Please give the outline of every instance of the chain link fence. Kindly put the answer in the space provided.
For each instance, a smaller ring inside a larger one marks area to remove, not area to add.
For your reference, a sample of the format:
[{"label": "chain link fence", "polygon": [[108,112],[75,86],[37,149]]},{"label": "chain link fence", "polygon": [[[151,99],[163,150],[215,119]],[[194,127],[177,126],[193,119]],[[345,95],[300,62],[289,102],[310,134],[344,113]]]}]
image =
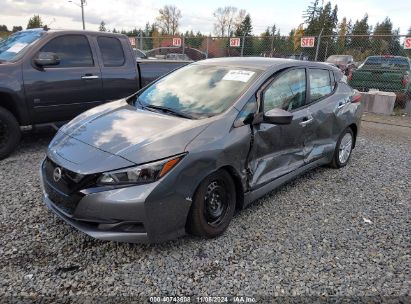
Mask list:
[{"label": "chain link fence", "polygon": [[396,93],[398,106],[404,107],[407,99],[411,98],[411,70],[410,66],[411,50],[411,38],[404,35],[394,35],[324,36],[298,37],[281,36],[251,37],[134,37],[129,37],[133,47],[144,51],[149,58],[191,60],[195,61],[209,58],[238,56],[243,57],[253,56],[283,58],[313,61],[327,62],[336,66],[342,70],[347,77],[351,86],[361,91],[375,90],[392,92]]},{"label": "chain link fence", "polygon": [[[356,36],[352,35],[340,36],[326,36],[297,37],[282,36],[248,37],[186,37],[182,36],[166,37],[161,36],[157,37],[130,37],[130,41],[135,48],[142,50],[150,57],[161,57],[170,53],[179,54],[186,54],[190,60],[199,60],[207,58],[242,56],[256,56],[286,58],[315,61],[325,61],[329,56],[338,54],[343,55],[350,55],[354,57],[355,62],[363,62],[368,56],[379,55],[386,55],[411,57],[411,44],[407,44],[408,50],[405,44],[406,38],[411,38],[404,35],[364,35]],[[308,43],[305,47],[301,47],[301,41],[307,38],[312,38],[312,44]]]}]

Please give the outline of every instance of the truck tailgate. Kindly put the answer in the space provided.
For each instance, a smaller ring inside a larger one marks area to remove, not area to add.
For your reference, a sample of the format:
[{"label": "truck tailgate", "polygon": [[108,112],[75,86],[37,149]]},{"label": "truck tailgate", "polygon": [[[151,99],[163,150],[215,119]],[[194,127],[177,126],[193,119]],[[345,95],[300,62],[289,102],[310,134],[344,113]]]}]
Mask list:
[{"label": "truck tailgate", "polygon": [[352,78],[350,81],[350,85],[354,88],[362,90],[367,89],[377,89],[385,91],[402,91],[406,89],[402,83],[402,79],[405,71],[401,70],[389,70],[367,69],[360,69],[352,72]]},{"label": "truck tailgate", "polygon": [[140,75],[140,81],[141,89],[153,81],[166,74],[170,72],[188,64],[192,63],[192,61],[163,60],[154,60],[149,59],[145,60],[137,61],[137,65]]}]

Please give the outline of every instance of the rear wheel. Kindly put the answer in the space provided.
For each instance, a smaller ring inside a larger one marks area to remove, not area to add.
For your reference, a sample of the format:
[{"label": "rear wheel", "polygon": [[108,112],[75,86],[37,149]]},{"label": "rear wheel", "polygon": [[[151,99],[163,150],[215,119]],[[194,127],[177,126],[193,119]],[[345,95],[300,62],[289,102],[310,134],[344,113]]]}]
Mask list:
[{"label": "rear wheel", "polygon": [[194,196],[193,203],[189,215],[187,225],[187,230],[192,234],[204,237],[211,238],[221,235],[227,228],[234,214],[236,203],[236,195],[234,182],[229,174],[224,170],[220,170],[213,173],[204,179],[199,186]]},{"label": "rear wheel", "polygon": [[1,107],[0,108],[0,160],[6,157],[15,149],[19,142],[21,137],[20,127],[15,117],[7,110]]},{"label": "rear wheel", "polygon": [[348,128],[343,131],[338,140],[337,143],[334,153],[332,163],[331,161],[331,166],[335,168],[340,168],[346,166],[350,158],[353,147],[354,140],[354,136],[352,131],[351,128]]}]

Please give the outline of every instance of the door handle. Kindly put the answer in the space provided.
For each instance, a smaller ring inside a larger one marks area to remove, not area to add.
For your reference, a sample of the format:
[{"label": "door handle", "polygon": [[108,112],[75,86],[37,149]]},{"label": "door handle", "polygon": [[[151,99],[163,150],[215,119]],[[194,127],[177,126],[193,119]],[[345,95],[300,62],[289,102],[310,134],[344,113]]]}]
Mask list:
[{"label": "door handle", "polygon": [[100,77],[96,75],[85,75],[80,77],[82,78],[80,79],[87,79],[85,80],[90,79],[97,79]]},{"label": "door handle", "polygon": [[304,120],[299,123],[302,127],[304,127],[313,122],[313,118],[309,118],[311,119]]},{"label": "door handle", "polygon": [[338,109],[340,109],[344,107],[349,101],[347,98],[346,100],[342,101],[339,102],[337,108]]}]

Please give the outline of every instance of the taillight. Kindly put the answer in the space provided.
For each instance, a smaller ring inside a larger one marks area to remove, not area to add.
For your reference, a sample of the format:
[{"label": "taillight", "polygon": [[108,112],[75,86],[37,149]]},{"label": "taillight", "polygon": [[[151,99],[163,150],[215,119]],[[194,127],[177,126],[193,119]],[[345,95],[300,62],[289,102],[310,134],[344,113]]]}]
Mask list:
[{"label": "taillight", "polygon": [[352,79],[352,72],[350,69],[348,76],[347,77],[348,81],[351,81]]},{"label": "taillight", "polygon": [[402,80],[401,81],[402,85],[404,86],[408,86],[409,80],[409,74],[407,73],[406,72],[403,76]]},{"label": "taillight", "polygon": [[362,97],[362,95],[360,93],[356,92],[355,92],[353,96],[351,98],[351,103],[357,103],[361,101]]}]

